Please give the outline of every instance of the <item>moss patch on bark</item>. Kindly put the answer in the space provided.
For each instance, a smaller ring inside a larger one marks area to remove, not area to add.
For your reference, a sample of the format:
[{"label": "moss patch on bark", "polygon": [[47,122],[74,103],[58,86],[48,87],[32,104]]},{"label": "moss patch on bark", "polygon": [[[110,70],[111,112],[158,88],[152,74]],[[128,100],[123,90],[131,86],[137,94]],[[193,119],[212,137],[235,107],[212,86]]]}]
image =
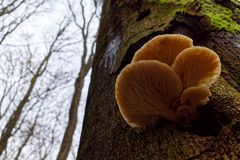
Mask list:
[{"label": "moss patch on bark", "polygon": [[[201,0],[203,1],[199,1],[201,5],[200,10],[201,8],[200,13],[208,18],[211,24],[218,30],[225,30],[234,33],[240,33],[240,26],[237,22],[233,20],[234,14],[234,12],[238,12],[239,10],[239,8],[234,8],[236,9],[232,10],[226,7],[219,4],[214,3],[213,0]],[[176,1],[172,0],[159,0],[160,5],[162,5],[168,3],[172,3],[183,6],[191,3],[196,3],[192,0],[180,0]],[[231,2],[240,7],[240,2],[239,2],[235,0],[231,0],[233,1]]]},{"label": "moss patch on bark", "polygon": [[233,20],[233,15],[234,17],[233,11],[228,8],[218,4],[212,2],[212,0],[208,0],[203,3],[202,4],[202,12],[209,18],[212,25],[216,27],[216,29],[222,30],[226,30],[230,32],[235,33],[237,32],[240,33],[240,26],[237,22]]}]

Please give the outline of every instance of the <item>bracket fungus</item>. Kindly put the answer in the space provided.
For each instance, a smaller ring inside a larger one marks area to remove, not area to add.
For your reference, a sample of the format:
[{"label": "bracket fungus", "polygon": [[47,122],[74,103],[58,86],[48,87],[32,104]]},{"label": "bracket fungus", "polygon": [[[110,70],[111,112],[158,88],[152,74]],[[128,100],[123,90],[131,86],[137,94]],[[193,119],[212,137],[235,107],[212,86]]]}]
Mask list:
[{"label": "bracket fungus", "polygon": [[117,77],[115,88],[115,97],[121,114],[124,120],[132,127],[145,127],[154,124],[156,120],[162,117],[168,120],[176,122],[188,122],[195,118],[197,114],[197,108],[202,105],[205,105],[209,99],[208,97],[211,96],[210,87],[218,78],[221,72],[221,64],[218,55],[213,51],[205,47],[194,46],[191,39],[186,36],[178,34],[167,34],[157,36],[142,46],[135,54],[131,63],[126,66]]}]

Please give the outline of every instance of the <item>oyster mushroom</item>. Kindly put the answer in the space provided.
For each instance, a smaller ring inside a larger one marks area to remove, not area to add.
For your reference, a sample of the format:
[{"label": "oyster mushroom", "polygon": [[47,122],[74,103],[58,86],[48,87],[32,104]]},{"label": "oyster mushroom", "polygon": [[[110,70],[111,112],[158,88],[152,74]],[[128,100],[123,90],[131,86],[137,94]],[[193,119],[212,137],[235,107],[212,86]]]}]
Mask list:
[{"label": "oyster mushroom", "polygon": [[213,83],[217,80],[220,75],[221,71],[221,65],[220,60],[217,54],[213,51],[205,47],[194,46],[186,49],[181,52],[176,58],[172,66],[174,70],[179,76],[182,81],[183,87],[184,89],[188,87],[195,86],[199,86],[210,87],[212,83]]},{"label": "oyster mushroom", "polygon": [[194,107],[195,107],[206,104],[209,99],[207,98],[212,95],[211,94],[211,93],[209,89],[209,88],[198,86],[194,87],[190,87],[184,90],[182,94],[181,95],[181,100],[180,98],[181,104],[188,104]]},{"label": "oyster mushroom", "polygon": [[155,37],[143,45],[135,54],[133,58],[132,62],[135,62],[143,60],[157,60],[164,63],[168,64],[170,67],[178,54],[185,49],[189,47],[192,47],[193,45],[192,39],[186,36],[178,34],[166,34],[164,35],[160,35]]},{"label": "oyster mushroom", "polygon": [[181,105],[177,106],[177,114],[179,118],[179,119],[183,119],[185,122],[189,123],[192,118],[193,120],[196,115],[197,111],[197,107],[201,106],[206,104],[209,99],[208,97],[211,96],[211,93],[209,89],[205,87],[197,86],[195,87],[190,87],[184,90],[180,98],[180,104]]},{"label": "oyster mushroom", "polygon": [[182,86],[181,81],[177,74],[173,70],[172,68],[165,64],[155,60],[144,60],[138,62],[127,65],[121,72],[118,77],[116,81],[115,90],[115,95],[118,106],[121,113],[124,119],[130,126],[135,127],[144,127],[151,124],[155,121],[157,117],[163,117],[169,120],[176,121],[177,117],[175,111],[169,107],[173,99],[174,99],[179,95],[182,90]]},{"label": "oyster mushroom", "polygon": [[115,86],[115,96],[120,112],[122,115],[124,120],[132,127],[144,127],[153,124],[160,116],[171,121],[183,121],[188,122],[196,117],[197,107],[206,104],[211,93],[209,87],[219,78],[221,71],[221,64],[218,55],[213,51],[205,47],[193,46],[191,39],[185,36],[176,34],[159,35],[148,42],[136,52],[131,63],[126,66],[121,72],[117,78]]}]

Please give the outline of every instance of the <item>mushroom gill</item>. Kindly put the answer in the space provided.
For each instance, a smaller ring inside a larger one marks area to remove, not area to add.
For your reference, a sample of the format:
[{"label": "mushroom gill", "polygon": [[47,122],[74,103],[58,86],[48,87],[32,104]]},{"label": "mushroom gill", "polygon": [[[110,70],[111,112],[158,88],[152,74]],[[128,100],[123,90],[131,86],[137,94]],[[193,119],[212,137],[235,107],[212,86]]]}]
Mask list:
[{"label": "mushroom gill", "polygon": [[175,99],[180,94],[182,90],[182,86],[181,81],[177,74],[174,72],[172,68],[165,64],[155,60],[145,60],[127,65],[121,72],[118,77],[116,81],[115,88],[115,95],[118,106],[121,113],[124,119],[130,126],[135,127],[143,127],[153,123],[157,116],[163,117],[169,120],[176,121],[177,117],[175,111],[169,107],[173,99]]},{"label": "mushroom gill", "polygon": [[216,81],[219,76],[221,72],[221,65],[220,60],[217,54],[213,51],[205,47],[201,47],[197,46],[195,47],[191,47],[184,50],[177,56],[172,66],[174,70],[179,76],[181,80],[183,85],[183,89],[185,89],[192,86],[199,86],[210,87],[212,83]]},{"label": "mushroom gill", "polygon": [[185,49],[189,47],[193,46],[192,39],[186,36],[178,34],[166,34],[164,35],[160,35],[155,37],[143,45],[135,54],[133,58],[132,62],[135,62],[143,60],[157,60],[167,64],[170,66],[171,66],[175,59],[178,54]]}]

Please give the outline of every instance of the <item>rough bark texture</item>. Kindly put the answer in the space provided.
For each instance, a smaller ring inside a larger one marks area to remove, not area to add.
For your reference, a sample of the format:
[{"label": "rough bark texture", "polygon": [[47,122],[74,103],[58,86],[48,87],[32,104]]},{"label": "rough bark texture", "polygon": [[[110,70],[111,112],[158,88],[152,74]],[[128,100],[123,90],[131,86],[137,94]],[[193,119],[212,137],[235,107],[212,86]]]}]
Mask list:
[{"label": "rough bark texture", "polygon": [[[146,1],[139,0],[135,1],[121,0],[111,0],[104,3],[97,45],[97,49],[93,69],[86,109],[78,156],[78,159],[161,159],[179,160],[182,159],[229,159],[234,160],[240,159],[240,67],[240,7],[239,2],[235,1],[207,0],[202,1],[186,0],[181,0],[176,3],[171,3],[170,0]],[[180,124],[174,124],[165,120],[160,121],[154,126],[145,130],[139,129],[134,129],[127,125],[120,115],[114,96],[114,88],[116,77],[124,66],[130,62],[136,50],[138,49],[151,38],[157,35],[166,33],[179,33],[184,34],[192,38],[195,45],[199,45],[209,47],[218,53],[222,62],[222,73],[220,79],[215,83],[211,89],[213,95],[207,105],[200,108],[199,113],[199,118],[193,122],[192,126],[184,126]]]}]

